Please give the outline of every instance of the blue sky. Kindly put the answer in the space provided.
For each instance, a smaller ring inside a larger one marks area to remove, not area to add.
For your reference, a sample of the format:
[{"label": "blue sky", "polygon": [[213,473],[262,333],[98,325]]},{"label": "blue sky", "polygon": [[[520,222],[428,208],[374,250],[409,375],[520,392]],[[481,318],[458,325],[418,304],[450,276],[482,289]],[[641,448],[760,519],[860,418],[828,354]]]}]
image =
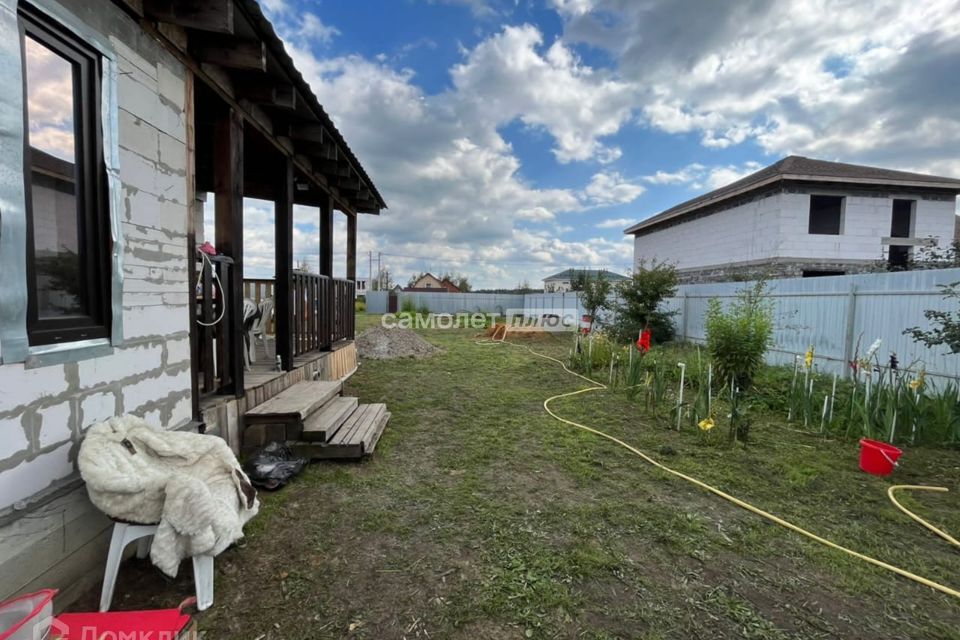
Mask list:
[{"label": "blue sky", "polygon": [[[628,270],[633,249],[623,227],[791,154],[960,176],[958,88],[942,77],[960,55],[960,16],[956,0],[929,0],[918,3],[784,0],[776,3],[753,0],[703,4],[689,0],[263,0],[263,5],[297,64],[388,202],[387,212],[360,218],[360,276],[366,276],[366,251],[382,252],[395,281],[404,282],[416,270],[465,272],[476,286],[507,287],[526,281],[536,286],[545,275],[574,265]],[[263,234],[253,227],[247,241],[248,267],[258,275],[271,275],[268,206],[251,201],[248,220],[263,219]],[[315,265],[316,223],[309,209],[298,214],[297,257]]]}]

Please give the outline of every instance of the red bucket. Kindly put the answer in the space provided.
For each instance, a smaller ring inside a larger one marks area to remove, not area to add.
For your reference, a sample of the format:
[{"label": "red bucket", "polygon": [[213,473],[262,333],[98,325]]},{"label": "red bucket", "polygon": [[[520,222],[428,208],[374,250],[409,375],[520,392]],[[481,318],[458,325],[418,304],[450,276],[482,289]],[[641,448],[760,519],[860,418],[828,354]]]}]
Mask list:
[{"label": "red bucket", "polygon": [[886,443],[864,438],[860,440],[860,458],[859,465],[862,470],[873,475],[884,476],[889,476],[897,465],[897,460],[902,454],[902,450]]}]

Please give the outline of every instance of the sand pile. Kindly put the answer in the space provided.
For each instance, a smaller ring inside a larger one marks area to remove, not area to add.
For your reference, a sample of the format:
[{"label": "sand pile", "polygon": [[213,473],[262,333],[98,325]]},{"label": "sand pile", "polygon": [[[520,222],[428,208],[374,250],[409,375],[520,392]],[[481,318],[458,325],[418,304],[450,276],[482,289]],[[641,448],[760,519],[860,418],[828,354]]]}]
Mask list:
[{"label": "sand pile", "polygon": [[412,330],[404,328],[392,328],[376,327],[367,330],[357,336],[355,341],[359,357],[364,358],[378,359],[382,360],[407,357],[418,358],[426,358],[443,351],[423,339]]}]

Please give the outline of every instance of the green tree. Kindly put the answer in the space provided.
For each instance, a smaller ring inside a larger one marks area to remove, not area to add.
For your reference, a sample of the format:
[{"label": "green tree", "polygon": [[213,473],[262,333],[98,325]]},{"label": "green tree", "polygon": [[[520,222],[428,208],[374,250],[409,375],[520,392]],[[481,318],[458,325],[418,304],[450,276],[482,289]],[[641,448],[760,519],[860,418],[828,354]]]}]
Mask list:
[{"label": "green tree", "polygon": [[644,328],[650,328],[654,342],[664,342],[673,338],[674,332],[672,317],[677,313],[662,310],[662,301],[676,293],[677,281],[676,269],[672,264],[654,261],[648,265],[642,260],[630,278],[621,282],[617,288],[621,302],[617,308],[617,318],[613,327],[614,337],[621,343],[635,341]]},{"label": "green tree", "polygon": [[374,280],[371,284],[371,289],[375,291],[388,291],[394,288],[394,284],[390,271],[387,267],[381,267],[376,275]]},{"label": "green tree", "polygon": [[608,308],[609,304],[608,299],[612,287],[610,282],[601,270],[595,277],[584,273],[582,278],[579,281],[580,288],[574,290],[579,292],[580,296],[580,300],[590,318],[590,329],[592,330],[598,312],[603,309]]},{"label": "green tree", "polygon": [[445,279],[449,281],[459,288],[461,292],[467,292],[471,291],[471,285],[467,276],[459,273],[446,272],[441,277],[441,281]]},{"label": "green tree", "polygon": [[428,273],[425,272],[417,272],[412,275],[408,280],[407,287],[411,288],[415,286],[418,281]]},{"label": "green tree", "polygon": [[[933,325],[931,329],[923,330],[918,327],[907,328],[903,333],[910,336],[916,341],[930,347],[947,346],[953,354],[960,353],[960,312],[953,310],[942,311],[938,310],[925,310],[924,315]],[[947,285],[939,285],[943,293],[943,299],[957,301],[960,297],[960,282],[955,282]]]}]

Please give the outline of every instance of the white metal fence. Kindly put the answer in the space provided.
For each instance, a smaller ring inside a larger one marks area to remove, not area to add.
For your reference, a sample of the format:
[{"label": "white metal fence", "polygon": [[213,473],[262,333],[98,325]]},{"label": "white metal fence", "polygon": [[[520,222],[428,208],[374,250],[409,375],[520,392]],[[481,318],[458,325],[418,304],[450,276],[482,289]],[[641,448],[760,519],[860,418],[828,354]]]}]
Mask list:
[{"label": "white metal fence", "polygon": [[[885,360],[895,352],[902,366],[921,361],[930,375],[960,377],[960,355],[953,355],[944,347],[929,349],[902,334],[904,329],[915,326],[930,328],[923,312],[929,309],[946,310],[956,306],[955,302],[945,301],[938,286],[960,281],[960,269],[937,270],[772,280],[769,289],[774,308],[775,329],[774,344],[766,359],[773,364],[792,364],[795,355],[802,354],[812,345],[822,371],[847,373],[859,340],[861,355],[877,337],[882,340],[880,359]],[[530,315],[537,315],[540,310],[577,307],[579,316],[585,313],[576,293],[539,294],[487,294],[399,293],[399,309],[408,297],[418,307],[425,306],[435,313],[471,312],[502,313],[507,309],[522,308]],[[705,338],[705,317],[709,299],[716,298],[729,303],[749,282],[680,285],[675,297],[665,300],[664,307],[677,312],[674,317],[678,338],[702,342]],[[387,292],[367,293],[367,310],[371,313],[386,313]]]},{"label": "white metal fence", "polygon": [[[521,294],[447,293],[443,292],[398,292],[397,311],[402,310],[405,304],[413,304],[416,309],[427,308],[432,313],[451,313],[472,312],[504,314],[507,309],[523,308],[525,295]],[[367,313],[387,313],[389,292],[378,291],[366,293]]]},{"label": "white metal fence", "polygon": [[[946,310],[957,303],[943,300],[939,285],[960,281],[960,269],[936,270],[777,280],[770,281],[775,323],[774,346],[768,354],[768,362],[791,365],[795,354],[802,354],[812,345],[818,360],[826,371],[847,372],[859,340],[861,355],[877,337],[883,341],[879,354],[883,361],[895,352],[902,366],[921,361],[931,375],[957,377],[960,372],[960,356],[953,355],[944,347],[929,349],[903,334],[904,329],[915,326],[928,329],[929,323],[922,313],[928,309]],[[705,316],[709,300],[715,297],[725,302],[733,299],[749,283],[712,283],[680,286],[676,297],[665,302],[669,308],[678,312],[675,318],[678,336],[686,340],[701,341],[705,339]]]}]

